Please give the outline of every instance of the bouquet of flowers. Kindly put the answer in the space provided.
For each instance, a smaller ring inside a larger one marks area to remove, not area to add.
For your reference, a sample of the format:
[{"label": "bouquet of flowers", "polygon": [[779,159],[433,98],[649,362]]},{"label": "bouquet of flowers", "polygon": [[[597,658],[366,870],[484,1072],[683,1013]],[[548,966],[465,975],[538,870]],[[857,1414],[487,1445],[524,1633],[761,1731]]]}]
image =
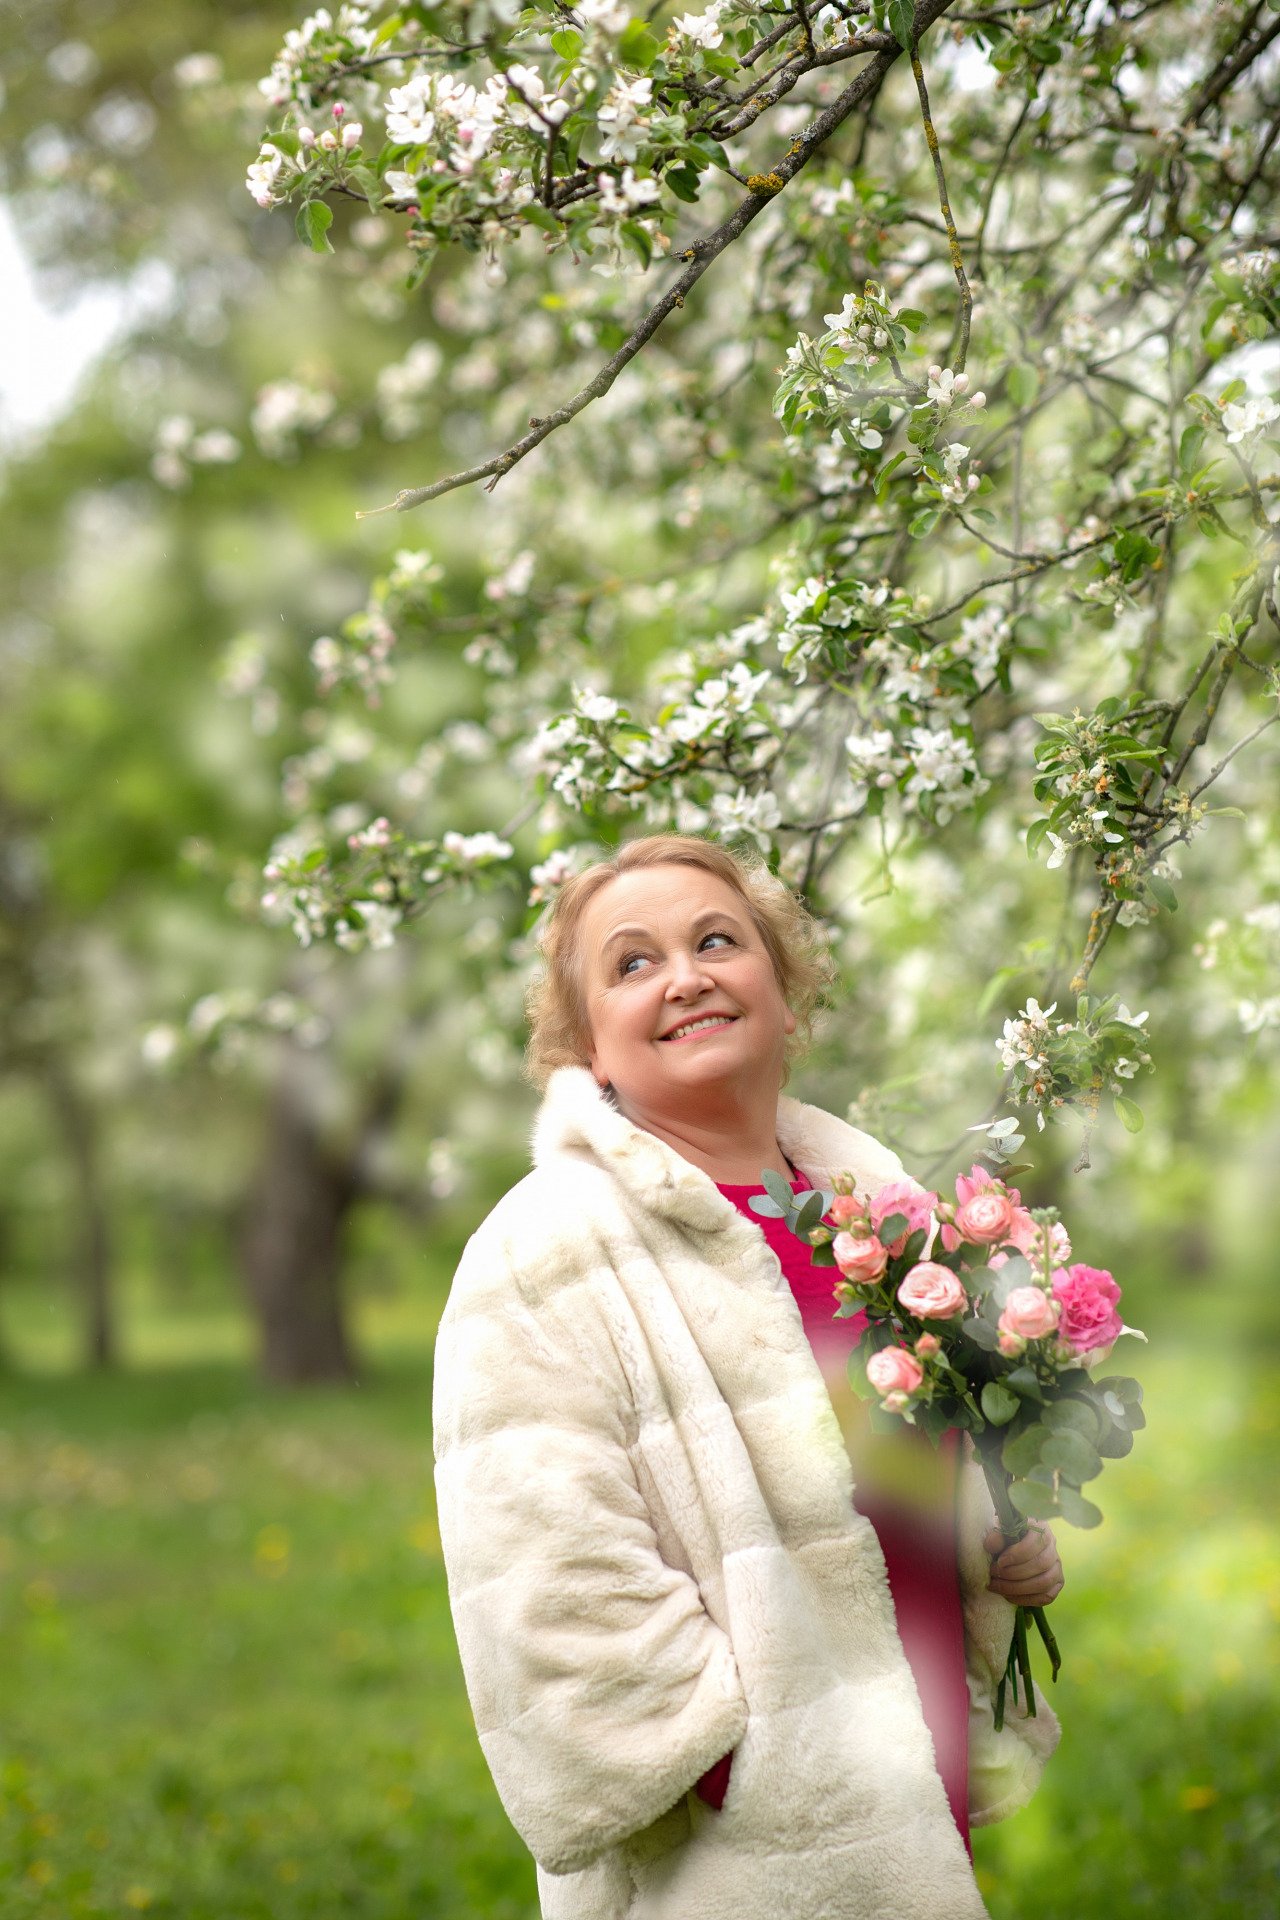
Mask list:
[{"label": "bouquet of flowers", "polygon": [[[1101,1473],[1104,1461],[1128,1454],[1144,1421],[1139,1382],[1124,1376],[1093,1377],[1122,1333],[1138,1334],[1119,1315],[1120,1289],[1109,1272],[1071,1261],[1071,1242],[1055,1208],[1031,1210],[1000,1174],[1005,1151],[1019,1144],[1006,1121],[993,1138],[994,1159],[956,1180],[954,1201],[906,1179],[886,1186],[870,1200],[857,1196],[852,1178],[837,1178],[833,1190],[796,1194],[776,1172],[761,1175],[768,1194],[749,1203],[759,1213],[781,1218],[814,1248],[814,1262],[834,1267],[838,1317],[865,1314],[866,1324],[848,1365],[851,1385],[876,1403],[875,1426],[917,1425],[937,1444],[949,1428],[970,1432],[1007,1542],[1020,1539],[1033,1519],[1059,1517],[1080,1528],[1097,1526],[1103,1514],[1081,1490]],[[1054,1680],[1062,1663],[1043,1609],[1018,1608],[1007,1670],[996,1701],[996,1726],[1002,1725],[1007,1686],[1034,1712],[1027,1625],[1034,1622],[1048,1650]]]}]

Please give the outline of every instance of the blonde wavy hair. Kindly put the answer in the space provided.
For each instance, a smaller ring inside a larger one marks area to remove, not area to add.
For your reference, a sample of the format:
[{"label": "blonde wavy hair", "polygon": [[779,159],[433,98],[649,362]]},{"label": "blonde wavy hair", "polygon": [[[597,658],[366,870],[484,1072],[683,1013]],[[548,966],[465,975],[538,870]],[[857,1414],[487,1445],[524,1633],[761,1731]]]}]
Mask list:
[{"label": "blonde wavy hair", "polygon": [[770,957],[780,991],[796,1019],[796,1030],[787,1043],[788,1061],[800,1056],[809,1046],[814,1015],[828,987],[832,967],[813,920],[798,898],[758,860],[748,860],[720,845],[689,835],[663,834],[625,843],[612,858],[600,861],[564,883],[547,918],[540,942],[544,970],[529,991],[527,1006],[530,1028],[525,1073],[541,1088],[558,1067],[589,1064],[589,1029],[582,996],[580,932],[585,909],[598,892],[619,875],[666,865],[698,868],[721,880],[742,899]]}]

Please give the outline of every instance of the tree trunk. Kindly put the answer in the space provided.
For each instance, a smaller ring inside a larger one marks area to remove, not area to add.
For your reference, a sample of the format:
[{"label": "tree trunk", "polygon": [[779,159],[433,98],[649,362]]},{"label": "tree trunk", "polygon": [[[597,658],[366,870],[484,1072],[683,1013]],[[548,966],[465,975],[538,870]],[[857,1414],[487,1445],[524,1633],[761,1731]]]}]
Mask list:
[{"label": "tree trunk", "polygon": [[110,1228],[101,1184],[95,1114],[71,1079],[60,1067],[54,1066],[48,1081],[68,1152],[76,1195],[76,1217],[73,1223],[72,1274],[84,1306],[83,1353],[86,1366],[97,1371],[116,1365],[117,1351],[112,1305]]},{"label": "tree trunk", "polygon": [[241,1253],[249,1296],[259,1324],[262,1372],[273,1382],[289,1385],[352,1380],[355,1370],[345,1324],[341,1286],[342,1228],[358,1185],[353,1162],[336,1160],[326,1149],[314,1117],[314,1101],[307,1097],[306,1074],[296,1052],[286,1044],[271,1105],[263,1159],[250,1194]]}]

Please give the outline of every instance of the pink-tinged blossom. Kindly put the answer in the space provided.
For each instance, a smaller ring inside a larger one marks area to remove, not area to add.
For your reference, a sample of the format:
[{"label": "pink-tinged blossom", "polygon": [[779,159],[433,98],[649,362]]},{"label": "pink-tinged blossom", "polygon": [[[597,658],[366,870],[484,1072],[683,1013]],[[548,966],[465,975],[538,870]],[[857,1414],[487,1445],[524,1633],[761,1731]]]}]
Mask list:
[{"label": "pink-tinged blossom", "polygon": [[948,1268],[936,1262],[922,1262],[913,1267],[904,1278],[898,1289],[897,1298],[901,1305],[919,1318],[950,1319],[962,1313],[968,1304],[965,1290],[956,1275]]},{"label": "pink-tinged blossom", "polygon": [[1010,1290],[998,1322],[998,1331],[1024,1342],[1042,1338],[1058,1326],[1060,1309],[1057,1301],[1039,1287],[1025,1286]]},{"label": "pink-tinged blossom", "polygon": [[941,1351],[941,1342],[935,1334],[926,1333],[921,1335],[914,1345],[914,1352],[922,1361],[936,1356]]},{"label": "pink-tinged blossom", "polygon": [[921,1228],[928,1229],[933,1209],[937,1203],[938,1195],[922,1188],[913,1180],[906,1179],[883,1186],[870,1202],[871,1224],[877,1232],[884,1221],[894,1214],[902,1214],[908,1221],[907,1231],[889,1245],[888,1251],[895,1258],[902,1253],[911,1234]]},{"label": "pink-tinged blossom", "polygon": [[1058,1328],[1060,1341],[1078,1358],[1109,1347],[1125,1329],[1117,1308],[1121,1290],[1109,1272],[1077,1264],[1067,1269],[1060,1269],[1053,1275],[1053,1294],[1061,1313]]},{"label": "pink-tinged blossom", "polygon": [[916,1357],[903,1347],[886,1347],[872,1355],[867,1362],[867,1378],[872,1387],[882,1395],[902,1394],[909,1395],[919,1388],[923,1380],[923,1369]]},{"label": "pink-tinged blossom", "polygon": [[845,1278],[857,1284],[872,1283],[883,1275],[888,1259],[887,1251],[876,1237],[857,1238],[846,1231],[837,1235],[833,1243],[833,1253],[837,1264]]}]

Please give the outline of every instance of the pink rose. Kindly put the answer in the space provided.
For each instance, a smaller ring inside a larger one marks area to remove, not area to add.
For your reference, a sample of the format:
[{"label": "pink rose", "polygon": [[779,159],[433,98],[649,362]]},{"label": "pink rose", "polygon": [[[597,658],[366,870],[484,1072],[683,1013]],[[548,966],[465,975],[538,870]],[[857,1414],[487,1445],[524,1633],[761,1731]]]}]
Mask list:
[{"label": "pink rose", "polygon": [[828,1217],[839,1229],[846,1229],[856,1222],[864,1220],[866,1212],[866,1203],[855,1194],[837,1194],[829,1211]]},{"label": "pink rose", "polygon": [[1009,1195],[1000,1188],[993,1186],[976,1193],[958,1208],[955,1219],[955,1227],[961,1238],[972,1244],[996,1247],[1009,1241],[1015,1221],[1017,1210]]},{"label": "pink rose", "polygon": [[1053,1294],[1060,1311],[1058,1329],[1060,1341],[1078,1358],[1111,1346],[1123,1330],[1123,1322],[1116,1309],[1121,1290],[1109,1272],[1077,1264],[1067,1269],[1060,1269],[1053,1275]]},{"label": "pink rose", "polygon": [[1025,1350],[1027,1343],[1025,1339],[1011,1332],[1001,1332],[998,1337],[998,1349],[1006,1358],[1015,1358],[1020,1356]]},{"label": "pink rose", "polygon": [[887,1251],[875,1236],[860,1238],[842,1231],[833,1240],[833,1253],[838,1266],[847,1279],[860,1284],[872,1283],[883,1275],[888,1261]]},{"label": "pink rose", "polygon": [[897,1291],[898,1301],[910,1312],[920,1318],[950,1319],[963,1312],[967,1305],[967,1296],[957,1276],[948,1268],[936,1262],[922,1262],[913,1267],[903,1279]]},{"label": "pink rose", "polygon": [[918,1389],[923,1379],[923,1368],[913,1354],[900,1347],[887,1347],[878,1351],[868,1359],[866,1368],[867,1378],[872,1387],[882,1395],[900,1394],[909,1395]]},{"label": "pink rose", "polygon": [[936,1356],[941,1351],[941,1343],[937,1336],[930,1333],[926,1333],[921,1335],[914,1345],[914,1351],[919,1358],[923,1360]]},{"label": "pink rose", "polygon": [[958,1176],[956,1182],[957,1201],[961,1205],[965,1204],[979,1192],[997,1185],[1000,1191],[1006,1192],[1015,1206],[1020,1204],[1020,1190],[1006,1187],[1003,1183],[997,1183],[984,1168],[974,1164],[969,1175]]},{"label": "pink rose", "polygon": [[889,1244],[888,1251],[895,1258],[904,1251],[907,1239],[920,1228],[928,1229],[938,1198],[937,1193],[926,1191],[910,1178],[883,1186],[870,1202],[870,1218],[873,1229],[878,1233],[883,1222],[894,1214],[904,1215],[908,1223],[906,1232]]},{"label": "pink rose", "polygon": [[1011,1289],[998,1322],[999,1331],[1023,1341],[1037,1340],[1057,1328],[1060,1310],[1056,1300],[1037,1286],[1026,1286]]}]

